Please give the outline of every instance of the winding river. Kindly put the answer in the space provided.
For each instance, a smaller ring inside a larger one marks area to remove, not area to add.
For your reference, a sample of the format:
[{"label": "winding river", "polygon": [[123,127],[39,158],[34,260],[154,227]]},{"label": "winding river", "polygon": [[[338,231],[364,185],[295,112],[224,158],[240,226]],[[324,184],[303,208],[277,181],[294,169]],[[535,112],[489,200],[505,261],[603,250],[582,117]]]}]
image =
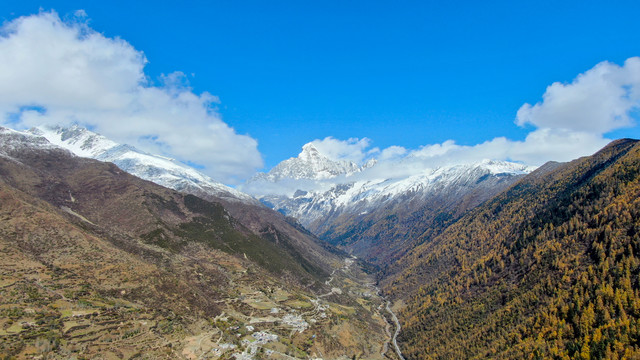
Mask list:
[{"label": "winding river", "polygon": [[397,343],[397,337],[401,329],[401,327],[398,319],[395,313],[391,310],[390,305],[390,301],[387,300],[386,305],[386,309],[390,314],[394,323],[395,323],[396,329],[393,335],[392,340],[393,345],[398,356],[401,360],[406,360],[403,356]]}]

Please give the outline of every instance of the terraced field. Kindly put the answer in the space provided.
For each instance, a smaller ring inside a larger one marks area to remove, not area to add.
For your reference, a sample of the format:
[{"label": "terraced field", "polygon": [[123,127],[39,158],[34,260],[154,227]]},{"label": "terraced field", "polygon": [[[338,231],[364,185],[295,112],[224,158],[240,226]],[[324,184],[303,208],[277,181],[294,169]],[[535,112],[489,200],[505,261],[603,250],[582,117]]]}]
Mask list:
[{"label": "terraced field", "polygon": [[[223,293],[231,295],[215,300],[221,313],[211,317],[190,315],[188,309],[183,312],[155,309],[134,298],[136,290],[124,283],[108,292],[90,285],[70,271],[22,262],[17,269],[15,264],[1,264],[0,313],[0,353],[26,359],[45,356],[51,359],[75,358],[129,359],[133,358],[240,359],[302,359],[313,358],[342,359],[353,358],[382,359],[383,346],[388,339],[384,331],[383,302],[371,284],[371,279],[355,266],[338,264],[329,284],[325,286],[326,293],[319,295],[300,289],[293,291],[282,288],[278,280],[236,257],[225,257],[221,269],[229,277]],[[106,276],[104,286],[111,287]]]}]

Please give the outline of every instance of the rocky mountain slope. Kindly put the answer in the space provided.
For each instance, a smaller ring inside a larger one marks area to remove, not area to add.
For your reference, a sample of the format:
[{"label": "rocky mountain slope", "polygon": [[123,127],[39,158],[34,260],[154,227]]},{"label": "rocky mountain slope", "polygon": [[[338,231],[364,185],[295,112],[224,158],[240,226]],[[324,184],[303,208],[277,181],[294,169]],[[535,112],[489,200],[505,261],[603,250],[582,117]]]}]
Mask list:
[{"label": "rocky mountain slope", "polygon": [[594,155],[563,164],[550,163],[533,172],[506,191],[474,209],[429,241],[422,244],[394,264],[399,269],[383,281],[383,289],[406,305],[399,316],[403,326],[399,340],[405,357],[413,359],[478,358],[542,358],[611,359],[634,358],[640,354],[638,325],[640,321],[640,237],[640,142],[633,140],[618,140]]},{"label": "rocky mountain slope", "polygon": [[359,271],[354,262],[312,244],[308,244],[323,261],[298,250],[296,243],[276,230],[258,234],[238,220],[220,204],[162,187],[128,174],[112,164],[75,156],[41,137],[2,128],[0,134],[0,312],[0,355],[27,359],[36,356],[51,358],[94,357],[129,358],[145,355],[154,358],[227,358],[233,355],[245,358],[302,358],[324,356],[338,358],[360,355],[381,359],[380,350],[388,339],[384,331],[385,321],[381,315],[382,303],[366,275]]},{"label": "rocky mountain slope", "polygon": [[[195,195],[201,198],[221,204],[238,221],[257,236],[273,238],[283,246],[293,248],[327,269],[330,265],[332,257],[327,257],[327,253],[336,253],[336,249],[321,241],[304,229],[293,218],[287,218],[263,205],[251,196],[219,183],[207,176],[184,164],[162,156],[146,153],[125,144],[120,144],[80,126],[75,125],[70,127],[40,127],[29,130],[31,134],[42,136],[54,144],[64,148],[79,156],[114,163],[121,169],[138,177],[181,192]],[[316,269],[318,273],[324,271]]]}]

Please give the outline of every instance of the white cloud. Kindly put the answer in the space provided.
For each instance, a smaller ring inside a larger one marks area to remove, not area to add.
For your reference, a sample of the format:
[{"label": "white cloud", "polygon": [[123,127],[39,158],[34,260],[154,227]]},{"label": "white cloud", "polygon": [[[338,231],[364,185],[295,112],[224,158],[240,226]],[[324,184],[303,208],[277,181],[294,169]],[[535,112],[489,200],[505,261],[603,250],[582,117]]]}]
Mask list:
[{"label": "white cloud", "polygon": [[[569,161],[585,155],[589,155],[594,153],[611,141],[598,134],[561,129],[547,129],[534,130],[522,141],[513,141],[501,136],[476,145],[459,145],[453,140],[447,140],[442,143],[426,145],[414,150],[410,150],[397,146],[392,146],[381,151],[376,148],[372,157],[378,161],[376,165],[350,177],[340,177],[327,180],[326,182],[349,182],[358,180],[403,178],[421,173],[428,169],[457,164],[467,164],[479,162],[486,159],[511,161],[533,166],[539,166],[550,160],[557,161]],[[300,188],[309,190],[315,187],[327,187],[324,182],[318,182],[293,185],[292,180],[285,185],[294,189]],[[358,150],[362,154],[369,153],[370,140],[366,140]],[[353,144],[358,143],[358,139],[349,139],[349,143]],[[332,138],[331,144],[341,141]]]},{"label": "white cloud", "polygon": [[517,113],[516,123],[521,126],[533,125],[534,129],[521,142],[499,137],[474,145],[459,145],[452,139],[441,143],[425,145],[413,150],[398,146],[392,146],[384,149],[370,148],[372,140],[352,138],[345,141],[330,137],[312,142],[323,153],[334,160],[349,159],[360,163],[367,158],[377,159],[377,164],[349,177],[342,176],[321,181],[295,180],[288,179],[279,184],[272,184],[270,188],[247,188],[257,194],[276,193],[287,194],[296,189],[321,190],[338,183],[370,180],[401,179],[443,166],[478,162],[486,159],[512,161],[534,166],[538,166],[548,161],[569,161],[582,156],[593,154],[611,141],[605,136],[609,131],[635,125],[632,113],[640,108],[640,57],[626,59],[624,66],[603,62],[575,78],[570,84],[554,83],[547,88],[542,101],[534,105],[524,104]]},{"label": "white cloud", "polygon": [[634,122],[629,113],[638,109],[640,105],[640,58],[633,57],[626,60],[622,67],[609,62],[602,62],[584,73],[579,75],[570,84],[564,84],[557,82],[549,86],[543,96],[543,101],[533,105],[525,104],[518,110],[516,123],[520,125],[531,124],[539,128],[559,128],[577,131],[582,131],[597,134],[603,134],[618,128],[632,126]]},{"label": "white cloud", "polygon": [[387,160],[396,159],[401,157],[406,154],[408,150],[405,148],[401,146],[394,146],[396,145],[386,148],[380,152],[379,160]]},{"label": "white cloud", "polygon": [[636,126],[632,114],[640,108],[640,58],[634,57],[626,60],[622,67],[609,62],[602,62],[577,77],[569,84],[554,83],[548,87],[543,95],[543,101],[534,105],[524,104],[517,113],[516,123],[521,126],[531,125],[535,127],[522,142],[500,137],[472,146],[461,146],[451,139],[440,144],[425,145],[416,150],[409,151],[402,161],[388,164],[380,161],[380,169],[371,169],[371,173],[389,173],[399,177],[406,176],[419,172],[426,168],[431,168],[445,165],[474,162],[486,159],[515,161],[530,165],[538,166],[548,161],[569,161],[578,157],[593,154],[612,140],[605,137],[610,131],[625,127]]},{"label": "white cloud", "polygon": [[607,144],[610,140],[604,138],[597,134],[572,131],[564,129],[538,129],[528,134],[524,141],[513,141],[501,136],[480,144],[469,146],[458,145],[450,139],[441,144],[429,145],[411,152],[406,158],[432,167],[455,163],[477,162],[485,159],[513,161],[536,166],[551,160],[558,161],[568,161],[581,156],[592,154]]},{"label": "white cloud", "polygon": [[144,72],[146,61],[144,54],[122,39],[106,37],[90,28],[85,21],[86,13],[78,11],[74,20],[65,22],[53,11],[16,19],[3,25],[0,31],[0,116],[5,125],[17,128],[26,128],[42,124],[67,124],[76,123],[87,126],[119,142],[128,143],[150,152],[160,153],[204,166],[203,171],[220,181],[231,183],[248,176],[262,166],[262,159],[254,139],[246,135],[237,134],[235,130],[222,121],[214,106],[220,100],[208,93],[195,94],[190,88],[183,73],[176,72],[163,76],[159,85],[151,85]]},{"label": "white cloud", "polygon": [[346,140],[341,140],[331,137],[327,137],[321,140],[317,139],[311,142],[320,153],[333,160],[348,160],[357,163],[361,163],[366,157],[379,151],[377,148],[369,149],[371,142],[371,140],[367,138],[357,139],[359,138],[350,138]]}]

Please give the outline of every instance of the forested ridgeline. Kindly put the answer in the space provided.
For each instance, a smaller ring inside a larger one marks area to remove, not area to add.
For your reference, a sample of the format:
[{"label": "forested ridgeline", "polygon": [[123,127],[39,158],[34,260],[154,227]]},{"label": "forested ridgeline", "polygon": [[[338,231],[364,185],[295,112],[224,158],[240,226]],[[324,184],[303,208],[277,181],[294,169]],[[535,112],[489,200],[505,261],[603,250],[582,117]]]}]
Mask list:
[{"label": "forested ridgeline", "polygon": [[507,191],[477,208],[449,227],[439,236],[415,249],[400,262],[405,271],[383,283],[385,291],[398,297],[404,294],[407,305],[400,314],[403,330],[399,339],[405,356],[412,359],[449,358],[500,358],[613,359],[640,357],[640,144],[633,140],[618,140],[591,157],[582,158],[566,164],[546,166],[531,174]]}]

